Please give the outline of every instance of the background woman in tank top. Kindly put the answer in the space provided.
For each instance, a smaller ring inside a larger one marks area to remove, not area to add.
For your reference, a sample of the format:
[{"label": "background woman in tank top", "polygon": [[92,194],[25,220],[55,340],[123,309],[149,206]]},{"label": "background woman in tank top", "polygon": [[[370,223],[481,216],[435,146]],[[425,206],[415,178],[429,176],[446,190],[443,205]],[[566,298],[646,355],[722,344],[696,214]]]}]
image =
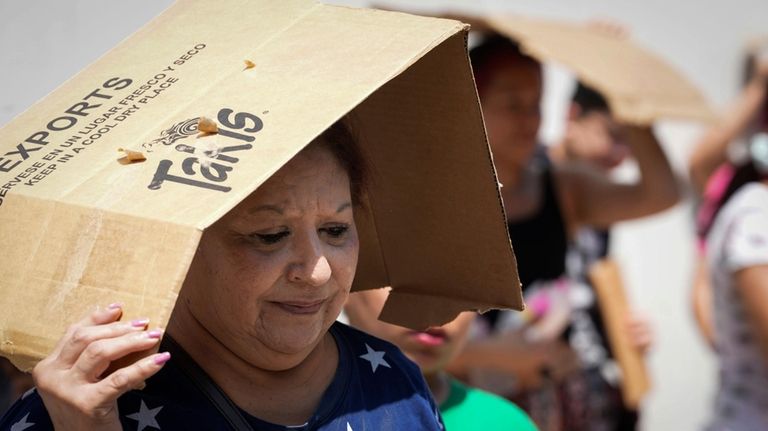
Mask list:
[{"label": "background woman in tank top", "polygon": [[[489,140],[502,189],[502,194],[523,288],[527,295],[534,289],[558,284],[565,276],[567,246],[579,226],[606,228],[619,221],[646,216],[674,206],[679,197],[676,182],[668,162],[649,127],[626,126],[612,122],[609,116],[596,121],[609,122],[601,125],[615,139],[625,141],[638,165],[641,177],[635,184],[617,184],[587,164],[569,161],[552,163],[536,139],[541,121],[540,104],[542,93],[541,65],[535,60],[523,54],[513,42],[500,36],[492,36],[472,50],[471,57]],[[451,369],[463,376],[502,373],[506,379],[492,378],[496,391],[512,397],[529,411],[542,429],[601,429],[599,420],[588,423],[589,412],[565,412],[572,407],[558,393],[541,396],[542,389],[554,386],[580,367],[569,346],[556,337],[532,340],[517,332],[500,333],[498,315],[490,314],[480,332],[487,332],[486,336],[471,341]],[[549,301],[546,307],[530,306],[531,309],[558,307],[558,301]],[[574,138],[589,139],[593,138],[587,134]],[[588,408],[580,405],[576,410]],[[567,318],[561,328],[566,328]]]}]

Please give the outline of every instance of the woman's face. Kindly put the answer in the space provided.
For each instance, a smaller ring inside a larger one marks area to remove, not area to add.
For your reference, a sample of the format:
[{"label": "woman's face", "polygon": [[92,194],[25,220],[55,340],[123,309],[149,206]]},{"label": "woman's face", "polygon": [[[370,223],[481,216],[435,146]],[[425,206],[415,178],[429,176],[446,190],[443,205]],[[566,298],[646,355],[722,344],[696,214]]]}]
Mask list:
[{"label": "woman's face", "polygon": [[489,142],[493,151],[495,162],[500,169],[510,165],[520,167],[527,165],[534,153],[537,142],[537,135],[541,121],[540,104],[542,93],[542,80],[540,67],[531,63],[511,60],[509,61],[499,61],[494,67],[480,93],[480,98]]},{"label": "woman's face", "polygon": [[376,317],[380,314],[389,292],[385,289],[378,289],[353,293],[349,299],[345,308],[350,324],[396,345],[400,348],[407,357],[417,363],[424,374],[432,374],[443,369],[462,349],[466,341],[471,324],[476,316],[474,312],[463,312],[454,320],[442,326],[430,328],[424,331],[416,331],[381,321]]},{"label": "woman's face", "polygon": [[629,155],[629,148],[623,136],[623,127],[615,121],[610,112],[601,110],[593,110],[577,116],[569,121],[564,143],[567,153],[576,160],[584,161],[605,171],[615,168]]},{"label": "woman's face", "polygon": [[316,346],[338,315],[346,299],[354,277],[359,247],[353,212],[348,175],[333,155],[325,148],[314,144],[301,152],[246,199],[205,232],[181,293],[180,302],[200,325],[231,350],[248,361],[266,369],[280,369],[287,366],[274,358],[304,358]]}]

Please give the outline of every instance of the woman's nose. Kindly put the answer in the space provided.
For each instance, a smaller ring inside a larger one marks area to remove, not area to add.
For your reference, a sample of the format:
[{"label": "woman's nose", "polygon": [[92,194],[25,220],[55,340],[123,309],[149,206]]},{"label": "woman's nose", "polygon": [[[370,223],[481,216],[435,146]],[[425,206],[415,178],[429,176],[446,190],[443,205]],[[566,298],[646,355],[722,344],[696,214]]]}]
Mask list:
[{"label": "woman's nose", "polygon": [[291,282],[304,283],[314,286],[321,286],[328,282],[331,276],[331,269],[330,264],[325,254],[319,238],[306,238],[299,243],[295,248],[297,252],[296,260],[290,266],[288,273],[288,277]]}]

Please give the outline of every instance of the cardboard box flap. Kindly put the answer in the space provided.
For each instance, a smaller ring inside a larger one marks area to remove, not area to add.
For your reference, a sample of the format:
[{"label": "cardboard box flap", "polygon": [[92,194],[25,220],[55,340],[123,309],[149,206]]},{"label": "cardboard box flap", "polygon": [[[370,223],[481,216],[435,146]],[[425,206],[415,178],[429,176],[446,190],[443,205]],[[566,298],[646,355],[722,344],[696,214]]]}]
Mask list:
[{"label": "cardboard box flap", "polygon": [[379,317],[380,320],[412,328],[423,328],[422,322],[426,321],[433,322],[432,325],[436,326],[448,323],[454,319],[456,315],[464,311],[473,310],[484,312],[488,310],[484,305],[472,299],[462,299],[417,293],[393,289],[390,293]]},{"label": "cardboard box flap", "polygon": [[14,194],[0,209],[0,242],[6,246],[0,272],[0,351],[11,358],[19,368],[28,370],[49,351],[65,329],[93,306],[120,301],[131,307],[132,315],[152,316],[155,323],[167,322],[200,238],[200,231],[186,226],[59,203],[55,201]]},{"label": "cardboard box flap", "polygon": [[628,123],[644,125],[659,119],[667,118],[712,121],[715,115],[705,98],[687,79],[661,58],[648,51],[627,37],[618,37],[596,29],[587,25],[510,16],[486,18],[487,27],[518,42],[523,50],[541,61],[554,61],[571,68],[581,81],[601,92],[606,98],[614,114],[620,119]]},{"label": "cardboard box flap", "polygon": [[[356,279],[356,289],[376,288],[388,285],[394,287],[392,299],[405,292],[424,298],[452,298],[474,310],[493,308],[498,304],[517,309],[522,309],[519,283],[509,241],[505,222],[500,226],[488,216],[497,214],[502,204],[494,184],[487,181],[494,169],[487,151],[468,151],[467,144],[485,138],[476,133],[483,123],[474,88],[454,84],[471,78],[471,70],[465,62],[454,61],[464,49],[463,35],[456,35],[432,51],[397,78],[387,83],[355,110],[355,114],[366,126],[361,137],[369,158],[375,162],[370,206],[375,218],[375,227],[389,278],[370,280],[364,275]],[[388,313],[389,322],[420,329],[453,319],[456,307],[445,307],[441,305],[427,312],[422,308],[397,308],[398,313]],[[375,273],[362,264],[358,268],[365,274]],[[474,193],[485,188],[487,193]]]},{"label": "cardboard box flap", "polygon": [[[305,1],[277,2],[184,0],[176,5],[0,130],[0,240],[9,245],[9,266],[4,266],[0,286],[2,310],[24,302],[24,307],[0,320],[0,350],[26,369],[49,350],[69,323],[95,304],[121,300],[130,316],[147,315],[159,326],[165,326],[202,231],[241,201],[326,128],[350,112],[375,174],[369,192],[371,213],[357,215],[363,240],[355,289],[404,286],[426,296],[474,300],[472,308],[522,307],[514,261],[465,49],[466,27],[458,22],[396,13],[327,6]],[[119,147],[143,151],[146,162],[124,165],[117,163]],[[217,121],[220,133],[204,137],[197,133],[197,119],[203,115]],[[401,319],[426,327],[435,323],[404,312]]]}]

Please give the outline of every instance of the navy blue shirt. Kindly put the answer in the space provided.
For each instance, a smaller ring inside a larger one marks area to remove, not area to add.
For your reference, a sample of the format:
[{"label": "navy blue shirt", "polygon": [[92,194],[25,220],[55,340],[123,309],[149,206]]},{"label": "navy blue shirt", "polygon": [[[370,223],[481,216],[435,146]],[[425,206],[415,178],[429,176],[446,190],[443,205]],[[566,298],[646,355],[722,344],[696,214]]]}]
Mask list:
[{"label": "navy blue shirt", "polygon": [[[438,431],[444,429],[438,412],[418,367],[406,358],[394,345],[337,322],[329,329],[339,349],[339,364],[333,380],[327,389],[316,412],[307,423],[285,426],[268,423],[241,411],[254,429],[259,431],[286,430],[310,431],[415,430]],[[228,430],[229,426],[225,419],[206,397],[174,364],[172,359],[157,374],[148,380],[144,389],[126,393],[117,400],[123,430]],[[0,430],[19,431],[53,430],[52,423],[38,393],[34,389],[17,401],[0,421]]]}]

